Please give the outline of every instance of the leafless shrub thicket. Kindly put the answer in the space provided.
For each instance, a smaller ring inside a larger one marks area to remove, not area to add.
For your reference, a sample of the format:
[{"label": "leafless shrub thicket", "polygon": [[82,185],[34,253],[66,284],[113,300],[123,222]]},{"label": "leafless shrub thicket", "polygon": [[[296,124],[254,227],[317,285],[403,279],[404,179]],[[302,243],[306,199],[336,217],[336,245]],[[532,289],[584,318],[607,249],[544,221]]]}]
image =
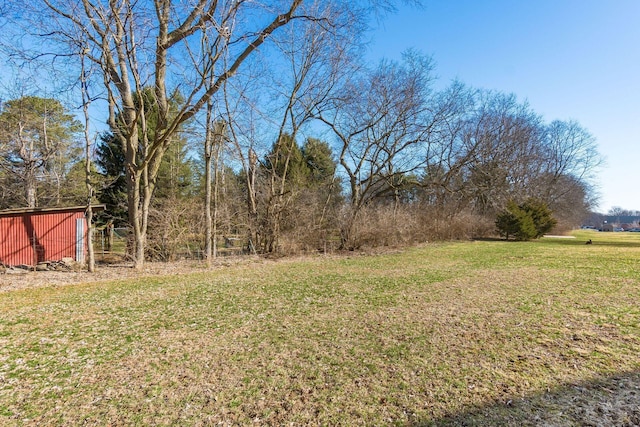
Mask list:
[{"label": "leafless shrub thicket", "polygon": [[183,257],[194,258],[201,258],[204,250],[202,239],[203,232],[200,210],[193,210],[193,200],[186,199],[168,198],[150,209],[149,226],[153,232],[149,234],[148,239],[147,257],[154,260],[173,261]]},{"label": "leafless shrub thicket", "polygon": [[494,220],[469,212],[459,212],[444,216],[441,211],[429,207],[407,206],[396,208],[392,206],[365,207],[359,213],[357,219],[352,228],[348,247],[356,249],[370,247],[398,247],[436,241],[451,240],[466,240],[480,237],[493,236],[495,232]]}]

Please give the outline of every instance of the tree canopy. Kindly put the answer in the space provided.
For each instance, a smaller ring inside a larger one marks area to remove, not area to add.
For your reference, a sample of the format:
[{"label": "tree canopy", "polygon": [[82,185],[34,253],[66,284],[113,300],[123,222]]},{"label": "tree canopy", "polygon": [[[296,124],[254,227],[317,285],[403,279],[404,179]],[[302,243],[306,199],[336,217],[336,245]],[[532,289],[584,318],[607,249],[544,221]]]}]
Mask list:
[{"label": "tree canopy", "polygon": [[32,96],[26,96],[7,101],[3,104],[0,113],[0,166],[3,170],[4,186],[11,195],[2,204],[6,207],[34,207],[44,205],[59,205],[63,203],[62,194],[66,176],[74,162],[78,160],[81,153],[79,142],[79,134],[82,129],[80,122],[76,120],[58,100],[50,98],[43,98]]}]

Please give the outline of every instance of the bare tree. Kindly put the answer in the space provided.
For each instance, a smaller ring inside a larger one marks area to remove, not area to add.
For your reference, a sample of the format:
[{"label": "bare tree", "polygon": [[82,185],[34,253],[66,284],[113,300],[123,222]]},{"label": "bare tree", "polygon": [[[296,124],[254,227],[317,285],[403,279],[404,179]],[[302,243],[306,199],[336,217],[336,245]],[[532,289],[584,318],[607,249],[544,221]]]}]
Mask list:
[{"label": "bare tree", "polygon": [[[597,152],[593,138],[577,124],[557,121],[547,124],[525,103],[518,102],[515,95],[484,91],[457,89],[453,86],[448,92],[457,96],[444,98],[462,107],[443,123],[439,131],[434,133],[436,139],[430,146],[432,150],[424,178],[425,197],[430,197],[429,204],[444,201],[460,211],[465,209],[482,216],[491,217],[504,208],[510,199],[521,202],[530,197],[543,200],[558,213],[562,212],[562,225],[583,215],[589,204],[589,183],[601,160]],[[573,206],[574,213],[567,210],[567,206]]]},{"label": "bare tree", "polygon": [[312,21],[307,21],[290,26],[277,37],[275,46],[283,58],[282,65],[272,73],[272,87],[278,100],[271,116],[280,118],[273,149],[265,159],[268,183],[265,196],[263,215],[263,252],[273,252],[278,250],[284,213],[293,205],[303,187],[292,180],[296,161],[292,156],[301,155],[297,142],[300,132],[319,114],[329,108],[331,101],[340,95],[336,92],[340,83],[354,71],[354,52],[359,45],[359,33],[362,27],[361,17],[348,13],[345,9],[329,3],[316,5],[313,15],[322,18]]},{"label": "bare tree", "polygon": [[437,107],[444,106],[430,102],[432,94],[432,63],[430,59],[411,52],[405,56],[405,62],[401,64],[383,60],[378,68],[352,80],[343,90],[342,97],[335,100],[332,110],[318,113],[317,118],[326,124],[334,133],[339,150],[339,161],[348,181],[349,195],[349,214],[342,232],[343,245],[349,245],[351,230],[359,211],[366,205],[377,198],[395,193],[399,182],[426,166],[426,149],[430,133],[435,129],[435,125],[444,115]]},{"label": "bare tree", "polygon": [[556,120],[545,126],[541,144],[544,156],[544,167],[543,171],[548,181],[546,188],[552,188],[556,182],[568,176],[585,184],[592,183],[595,173],[604,162],[598,151],[595,138],[585,129],[575,121],[564,121]]},{"label": "bare tree", "polygon": [[300,188],[291,185],[292,154],[296,151],[294,145],[314,118],[314,111],[322,111],[330,98],[339,96],[335,93],[338,82],[352,70],[352,61],[357,52],[366,14],[358,9],[359,5],[340,2],[309,2],[303,12],[315,19],[299,20],[274,36],[273,43],[268,52],[271,62],[265,63],[260,56],[255,58],[250,69],[225,85],[225,118],[236,157],[242,165],[246,188],[247,220],[251,250],[269,252],[278,251],[283,216],[294,204]]},{"label": "bare tree", "polygon": [[535,178],[540,161],[539,148],[541,119],[527,105],[519,103],[514,95],[507,95],[491,92],[480,92],[476,106],[476,112],[463,135],[463,148],[460,158],[464,160],[465,185],[473,210],[481,214],[493,215],[505,206],[509,199],[515,194],[519,194],[518,200],[525,198],[529,182]]},{"label": "bare tree", "polygon": [[83,116],[84,116],[85,167],[85,179],[87,195],[87,206],[85,216],[86,215],[88,255],[87,267],[88,271],[93,273],[95,270],[95,259],[93,245],[93,231],[92,227],[93,215],[93,211],[92,202],[94,190],[91,180],[92,171],[91,166],[91,149],[90,126],[89,106],[91,101],[88,84],[89,70],[86,69],[84,54],[81,52],[81,71],[80,76]]},{"label": "bare tree", "polygon": [[217,256],[217,232],[218,208],[220,182],[220,163],[221,153],[226,137],[226,122],[219,120],[215,120],[213,116],[213,106],[210,102],[207,107],[206,122],[206,132],[204,148],[205,172],[205,257],[207,263]]},{"label": "bare tree", "polygon": [[[129,220],[133,230],[135,267],[143,266],[149,209],[161,160],[179,126],[197,114],[228,79],[236,73],[245,60],[249,57],[278,29],[297,17],[296,12],[304,0],[263,2],[200,0],[188,3],[159,0],[154,2],[100,1],[79,0],[71,1],[44,0],[48,13],[49,39],[65,43],[74,43],[80,37],[87,40],[89,49],[86,57],[100,66],[109,104],[109,124],[123,141],[127,174]],[[196,34],[213,28],[216,34],[216,41],[227,46],[225,50],[229,59],[224,69],[218,70],[212,67],[205,73],[185,70],[184,55],[198,55],[202,59],[208,51],[195,50],[191,44]],[[142,98],[145,87],[152,87],[154,108],[157,108],[157,122],[153,134],[149,132],[148,112]],[[172,113],[170,106],[172,87],[179,86],[186,100],[178,111]],[[205,87],[210,73],[214,73],[212,86]],[[185,73],[190,77],[177,82],[177,76],[184,77]]]},{"label": "bare tree", "polygon": [[594,187],[595,174],[604,161],[598,151],[595,139],[587,130],[574,121],[563,121],[555,120],[543,128],[540,144],[541,154],[541,161],[537,178],[533,183],[537,191],[536,196],[546,201],[553,210],[559,221],[558,226],[568,229],[581,224],[582,220],[588,216],[590,211],[596,203],[598,194]]}]

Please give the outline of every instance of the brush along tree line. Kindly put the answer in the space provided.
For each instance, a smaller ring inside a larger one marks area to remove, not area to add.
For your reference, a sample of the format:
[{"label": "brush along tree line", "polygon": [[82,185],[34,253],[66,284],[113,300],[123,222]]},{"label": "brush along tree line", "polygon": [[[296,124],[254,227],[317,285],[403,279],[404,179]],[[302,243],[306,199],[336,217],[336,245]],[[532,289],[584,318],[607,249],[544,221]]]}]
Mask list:
[{"label": "brush along tree line", "polygon": [[[108,220],[131,229],[130,254],[139,268],[147,257],[171,259],[181,247],[195,247],[209,259],[216,255],[216,236],[239,236],[253,251],[266,253],[407,243],[426,239],[464,237],[495,232],[495,218],[512,201],[519,204],[532,197],[546,203],[561,227],[577,224],[590,207],[592,176],[600,161],[594,138],[576,122],[556,121],[548,123],[513,95],[475,89],[458,82],[436,91],[433,60],[409,50],[400,61],[384,60],[373,66],[362,59],[363,36],[373,13],[392,8],[394,2],[277,0],[264,2],[199,0],[185,3],[168,0],[145,2],[44,0],[29,2],[7,14],[4,51],[27,63],[52,64],[72,81],[78,77],[80,56],[93,66],[82,73],[94,98],[101,103],[109,128],[98,136],[95,150],[97,169],[93,177],[98,198],[108,204]],[[23,125],[8,127],[5,104],[0,121],[5,150],[17,141]],[[0,179],[20,187],[13,171],[22,160],[3,163]],[[41,196],[50,180],[43,160],[36,180]],[[77,146],[72,125],[63,139],[69,147]],[[69,158],[60,176],[69,179],[74,162]],[[18,198],[2,197],[3,208],[22,203]],[[31,144],[37,155],[42,140],[34,133]],[[48,43],[18,43],[31,36]],[[36,127],[45,130],[50,123],[43,119]]]}]

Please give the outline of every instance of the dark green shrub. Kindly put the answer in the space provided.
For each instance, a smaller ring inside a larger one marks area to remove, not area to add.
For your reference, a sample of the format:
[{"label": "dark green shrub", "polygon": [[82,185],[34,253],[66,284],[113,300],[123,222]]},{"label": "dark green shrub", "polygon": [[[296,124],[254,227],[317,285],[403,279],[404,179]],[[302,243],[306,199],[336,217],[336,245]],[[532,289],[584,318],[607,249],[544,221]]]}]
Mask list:
[{"label": "dark green shrub", "polygon": [[495,224],[499,234],[507,239],[513,237],[517,240],[528,240],[541,237],[555,226],[557,222],[553,217],[551,211],[544,202],[536,199],[529,199],[520,205],[516,204],[513,200],[509,201],[506,208],[497,216]]}]

